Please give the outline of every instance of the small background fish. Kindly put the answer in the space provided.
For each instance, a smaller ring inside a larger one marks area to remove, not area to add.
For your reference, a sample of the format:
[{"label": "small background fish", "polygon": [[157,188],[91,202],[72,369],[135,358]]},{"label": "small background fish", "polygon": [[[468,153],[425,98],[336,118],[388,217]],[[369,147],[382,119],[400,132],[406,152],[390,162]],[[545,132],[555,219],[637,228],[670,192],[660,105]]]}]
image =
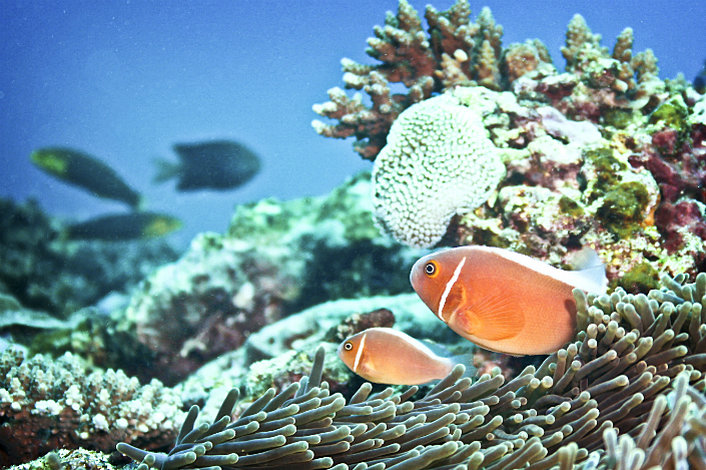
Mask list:
[{"label": "small background fish", "polygon": [[226,190],[235,188],[247,182],[257,174],[261,167],[260,158],[251,150],[241,143],[225,140],[218,140],[200,143],[175,144],[173,148],[179,158],[179,163],[173,163],[162,160],[155,160],[159,170],[153,181],[159,183],[174,178],[178,178],[177,189],[183,191],[190,191],[204,189]]},{"label": "small background fish", "polygon": [[591,268],[580,271],[564,271],[532,258],[504,249],[479,246],[463,246],[434,253],[419,259],[411,269],[410,280],[416,292],[429,308],[455,332],[482,347],[493,351],[517,355],[549,354],[557,350],[572,338],[576,327],[576,308],[573,292],[574,288],[603,293],[607,285],[604,268],[594,253],[591,257],[582,252],[583,264]]},{"label": "small background fish", "polygon": [[67,229],[67,236],[72,239],[122,240],[150,238],[160,237],[179,229],[182,225],[180,220],[165,214],[150,212],[136,212],[132,213],[108,215],[95,218],[83,222],[70,225]]},{"label": "small background fish", "polygon": [[136,210],[139,206],[141,201],[141,195],[132,188],[110,167],[95,157],[75,149],[59,147],[39,148],[30,154],[30,159],[39,169],[67,183],[87,190],[96,196],[124,202]]}]

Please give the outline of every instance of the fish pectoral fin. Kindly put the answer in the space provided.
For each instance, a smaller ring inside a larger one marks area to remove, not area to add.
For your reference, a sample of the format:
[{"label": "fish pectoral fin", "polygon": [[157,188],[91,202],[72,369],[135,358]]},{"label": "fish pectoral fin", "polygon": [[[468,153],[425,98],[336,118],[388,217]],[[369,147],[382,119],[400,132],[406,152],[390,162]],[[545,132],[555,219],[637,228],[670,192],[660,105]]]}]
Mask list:
[{"label": "fish pectoral fin", "polygon": [[476,317],[478,324],[473,334],[481,338],[489,340],[500,340],[512,338],[520,332],[524,326],[524,314],[517,304],[506,295],[499,293],[497,294],[483,297],[481,301],[474,303],[471,309]]}]

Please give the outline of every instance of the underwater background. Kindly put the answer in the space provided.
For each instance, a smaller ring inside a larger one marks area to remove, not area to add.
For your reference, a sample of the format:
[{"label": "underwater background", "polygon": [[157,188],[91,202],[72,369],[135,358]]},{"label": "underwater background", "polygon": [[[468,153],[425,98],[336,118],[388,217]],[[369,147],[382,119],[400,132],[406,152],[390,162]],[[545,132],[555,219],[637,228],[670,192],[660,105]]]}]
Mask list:
[{"label": "underwater background", "polygon": [[[706,468],[706,80],[704,4],[674,5],[661,2],[437,2],[401,2],[4,2],[0,12],[0,468],[191,468],[480,469]],[[468,276],[470,254],[441,265],[441,248],[492,246],[489,278]],[[583,268],[600,274],[599,284],[578,282]],[[547,271],[560,283],[556,290],[544,290]],[[545,328],[555,343],[543,347]]]},{"label": "underwater background", "polygon": [[[0,71],[0,125],[5,136],[0,143],[0,195],[20,200],[34,196],[50,214],[81,220],[116,210],[115,206],[51,179],[31,166],[27,155],[40,146],[66,146],[78,148],[107,162],[145,196],[151,209],[170,212],[185,221],[185,228],[175,235],[183,247],[201,230],[224,231],[235,204],[271,196],[285,199],[326,193],[356,171],[370,168],[355,156],[348,142],[321,138],[311,131],[311,104],[321,102],[326,90],[339,83],[341,57],[365,62],[364,42],[386,11],[396,8],[395,2],[286,1],[186,2],[170,5],[157,2],[8,2],[0,9],[0,56],[4,65]],[[703,66],[704,23],[701,2],[672,6],[656,1],[570,3],[556,2],[488,2],[470,5],[476,13],[486,4],[503,27],[505,44],[540,37],[558,66],[567,23],[579,11],[595,31],[612,40],[627,26],[634,28],[636,50],[651,48],[659,60],[660,77],[673,78],[680,72],[691,81]],[[155,158],[174,159],[169,147],[176,142],[198,141],[209,138],[231,138],[249,145],[263,157],[263,170],[256,180],[236,191],[223,193],[205,191],[187,195],[172,191],[172,185],[152,185]],[[447,0],[435,6],[442,11],[453,3]],[[425,2],[411,2],[421,12]]]}]

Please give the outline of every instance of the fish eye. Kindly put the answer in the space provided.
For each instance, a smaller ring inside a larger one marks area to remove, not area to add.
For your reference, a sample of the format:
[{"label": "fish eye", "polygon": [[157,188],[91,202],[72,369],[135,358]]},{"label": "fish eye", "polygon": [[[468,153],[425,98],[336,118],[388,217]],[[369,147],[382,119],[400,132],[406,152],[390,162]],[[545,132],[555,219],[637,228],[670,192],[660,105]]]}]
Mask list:
[{"label": "fish eye", "polygon": [[353,347],[352,343],[348,342],[345,342],[343,348],[347,351],[349,351],[353,349]]},{"label": "fish eye", "polygon": [[429,261],[429,262],[425,264],[424,269],[425,274],[430,277],[434,277],[438,273],[437,266],[437,262],[435,261]]}]

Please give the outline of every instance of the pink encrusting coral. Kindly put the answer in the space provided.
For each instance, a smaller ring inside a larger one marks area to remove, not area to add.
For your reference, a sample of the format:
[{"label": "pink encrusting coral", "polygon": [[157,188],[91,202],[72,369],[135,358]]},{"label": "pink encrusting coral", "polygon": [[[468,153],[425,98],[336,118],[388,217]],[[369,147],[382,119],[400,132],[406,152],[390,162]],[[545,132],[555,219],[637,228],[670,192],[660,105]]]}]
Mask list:
[{"label": "pink encrusting coral", "polygon": [[[315,112],[338,121],[334,124],[314,123],[318,132],[331,137],[356,136],[355,147],[364,158],[373,159],[386,144],[389,126],[404,109],[445,92],[468,97],[463,104],[476,112],[505,166],[507,176],[497,184],[497,194],[474,208],[459,211],[435,231],[445,236],[427,237],[424,211],[405,214],[405,234],[382,227],[400,242],[418,244],[418,240],[451,245],[474,243],[505,247],[565,266],[573,250],[587,244],[596,249],[607,264],[608,277],[629,290],[643,290],[656,284],[659,272],[695,274],[706,260],[704,229],[706,205],[706,99],[681,80],[661,80],[653,51],[633,52],[633,31],[628,27],[617,37],[612,50],[602,45],[600,35],[593,33],[579,14],[570,21],[561,53],[566,61],[565,72],[557,71],[544,45],[538,40],[502,47],[502,29],[485,8],[473,22],[467,1],[458,1],[445,13],[426,7],[427,32],[423,31],[418,14],[403,0],[396,15],[389,13],[384,26],[376,28],[367,53],[383,63],[364,65],[343,61],[345,86],[366,91],[372,98],[372,107],[366,107],[358,93],[351,99],[340,88],[332,89],[332,101],[315,107]],[[391,82],[403,82],[407,94],[389,94]],[[444,152],[431,153],[423,166],[449,158]],[[439,133],[435,126],[427,126],[418,141],[422,142]],[[384,89],[392,106],[382,106],[377,93]],[[439,192],[439,206],[447,202],[446,197]],[[385,199],[389,195],[376,193],[376,198]],[[347,112],[353,102],[357,112]],[[415,194],[407,194],[406,200],[414,200]]]}]

